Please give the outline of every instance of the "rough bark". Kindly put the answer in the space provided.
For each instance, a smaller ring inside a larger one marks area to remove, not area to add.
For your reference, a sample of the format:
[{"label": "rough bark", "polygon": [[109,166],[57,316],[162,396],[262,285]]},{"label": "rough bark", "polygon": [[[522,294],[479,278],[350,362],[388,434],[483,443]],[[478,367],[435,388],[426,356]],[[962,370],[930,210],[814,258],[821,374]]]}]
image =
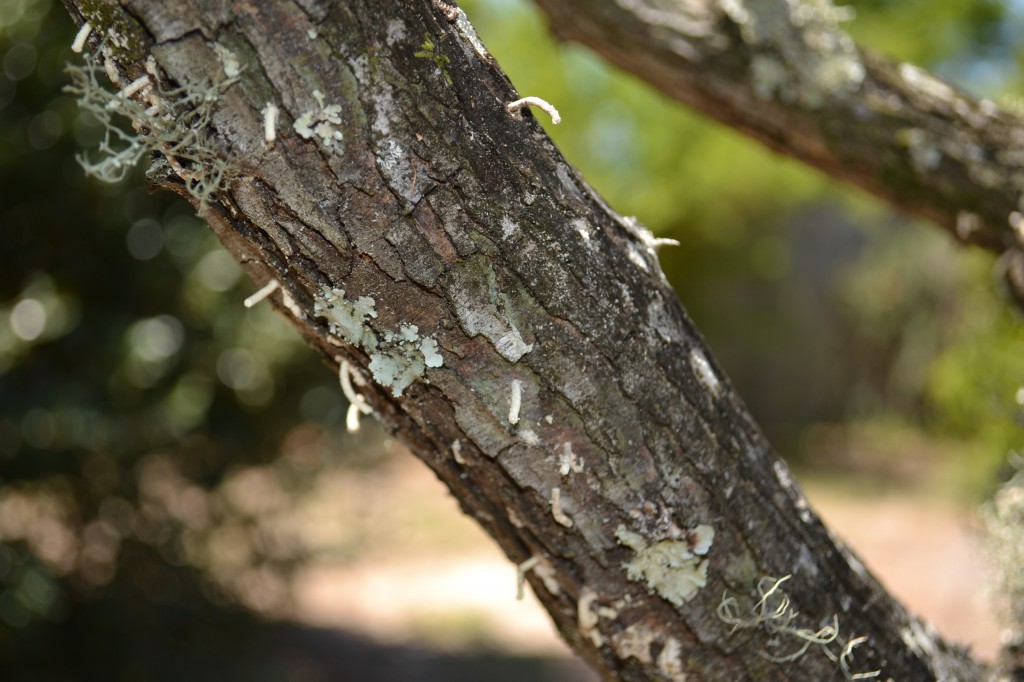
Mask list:
[{"label": "rough bark", "polygon": [[845,14],[824,0],[793,2],[786,0],[687,0],[681,3],[658,0],[534,0],[548,16],[552,32],[561,39],[579,41],[666,94],[780,152],[873,193],[895,207],[944,227],[961,241],[1006,254],[1008,281],[1016,298],[1024,303],[1024,275],[1020,253],[1024,187],[1024,120],[986,100],[977,100],[910,64],[893,62],[854,44],[840,26]]},{"label": "rough bark", "polygon": [[[530,113],[505,108],[519,97],[457,8],[429,0],[217,3],[132,0],[116,5],[67,0],[71,13],[96,27],[89,40],[122,88],[150,70],[162,86],[137,90],[138,110],[169,111],[191,91],[217,92],[206,134],[177,147],[168,138],[173,117],[136,121],[166,158],[154,165],[153,182],[188,196],[256,283],[280,282],[270,301],[332,366],[351,365],[353,383],[382,423],[409,445],[518,564],[569,644],[608,680],[826,680],[879,669],[879,679],[981,679],[982,669],[906,611],[822,525],[722,373],[661,273],[649,232],[611,211],[562,158]],[[791,660],[778,660],[805,646],[800,637],[838,623],[830,657],[816,643]],[[265,142],[263,111],[269,101],[281,109],[274,144]],[[229,172],[204,203],[196,189],[216,166]],[[791,609],[764,623],[753,623],[759,600],[770,615],[787,594]],[[237,81],[224,80],[236,61],[245,67]],[[762,600],[774,583],[765,577],[790,578]]]}]

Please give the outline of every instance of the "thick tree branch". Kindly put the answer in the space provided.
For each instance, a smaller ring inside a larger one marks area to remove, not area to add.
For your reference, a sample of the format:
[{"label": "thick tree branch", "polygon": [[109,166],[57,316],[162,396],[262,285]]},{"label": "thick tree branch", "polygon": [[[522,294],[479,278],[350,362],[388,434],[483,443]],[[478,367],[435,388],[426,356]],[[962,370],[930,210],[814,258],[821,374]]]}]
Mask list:
[{"label": "thick tree branch", "polygon": [[962,652],[944,643],[895,601],[819,521],[718,367],[661,273],[649,232],[612,212],[566,163],[529,112],[506,108],[519,97],[460,11],[441,1],[215,2],[218,12],[204,12],[205,2],[132,0],[121,6],[67,0],[72,13],[95,27],[88,41],[120,89],[146,76],[150,83],[109,99],[108,108],[131,116],[142,143],[159,157],[151,173],[155,183],[187,195],[256,283],[280,282],[269,298],[334,368],[344,367],[350,387],[448,485],[462,505],[526,571],[527,577],[567,641],[610,680],[828,680],[877,670],[880,679],[980,679],[983,671]]},{"label": "thick tree branch", "polygon": [[618,66],[642,78],[666,94],[780,152],[865,189],[907,213],[934,221],[965,243],[977,244],[998,253],[1013,252],[1009,280],[1018,299],[1024,291],[1019,262],[1024,185],[1024,120],[985,100],[977,101],[911,64],[892,62],[855,45],[839,25],[845,14],[824,0],[793,3],[788,0],[686,0],[678,3],[655,0],[534,0],[548,16],[552,32],[560,38],[585,43]]}]

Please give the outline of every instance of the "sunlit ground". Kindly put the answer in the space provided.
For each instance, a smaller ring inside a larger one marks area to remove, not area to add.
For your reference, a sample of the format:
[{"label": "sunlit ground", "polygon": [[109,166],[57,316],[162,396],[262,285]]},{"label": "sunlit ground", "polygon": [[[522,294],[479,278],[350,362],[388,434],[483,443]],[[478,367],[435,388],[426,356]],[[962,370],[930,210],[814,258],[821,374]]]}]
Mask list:
[{"label": "sunlit ground", "polygon": [[[570,655],[528,589],[525,600],[516,601],[515,568],[477,527],[459,512],[455,503],[429,470],[393,443],[391,455],[371,470],[338,472],[324,480],[305,511],[314,521],[319,513],[330,514],[308,530],[314,544],[320,542],[321,557],[300,573],[295,584],[294,618],[310,625],[339,628],[391,644],[417,644],[448,651],[480,648],[524,655]],[[855,550],[892,593],[935,626],[944,637],[968,645],[977,656],[991,660],[998,645],[998,630],[986,601],[984,557],[979,548],[977,525],[969,506],[917,491],[864,492],[870,488],[812,480],[803,484],[812,502],[824,518]]]}]

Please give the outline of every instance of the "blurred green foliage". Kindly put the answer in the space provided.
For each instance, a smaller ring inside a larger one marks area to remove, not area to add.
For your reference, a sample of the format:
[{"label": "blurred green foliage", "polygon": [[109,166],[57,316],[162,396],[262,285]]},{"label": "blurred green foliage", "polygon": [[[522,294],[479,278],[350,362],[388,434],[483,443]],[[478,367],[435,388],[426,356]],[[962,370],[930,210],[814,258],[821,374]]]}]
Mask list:
[{"label": "blurred green foliage", "polygon": [[[190,662],[212,660],[250,613],[276,614],[287,601],[289,576],[311,553],[287,531],[287,512],[324,470],[352,464],[357,449],[338,427],[346,407],[334,379],[266,305],[247,311],[239,303],[254,288],[185,205],[173,197],[148,194],[141,173],[112,188],[86,180],[73,157],[101,133],[61,90],[74,27],[50,0],[0,0],[0,383],[0,669],[4,679],[157,679],[180,679]],[[978,491],[1010,448],[1019,446],[1024,377],[1024,324],[999,296],[994,262],[984,254],[961,251],[934,228],[910,224],[870,201],[696,116],[608,66],[582,47],[551,42],[535,9],[519,0],[476,0],[465,4],[482,37],[521,91],[556,103],[566,123],[548,128],[567,156],[618,210],[683,243],[661,255],[669,277],[738,387],[784,454],[813,464],[822,442],[807,433],[831,433],[834,424],[867,436],[833,440],[857,444],[838,460],[872,449],[872,461],[906,456],[890,425],[936,440]],[[1019,4],[962,0],[864,1],[850,30],[866,44],[956,76],[985,73],[980,86],[992,95],[1020,81]]]},{"label": "blurred green foliage", "polygon": [[87,180],[74,157],[103,133],[62,91],[74,28],[61,6],[44,1],[1,0],[0,9],[0,188],[0,482],[0,679],[176,679],[216,663],[227,640],[240,637],[253,614],[279,612],[287,603],[289,577],[309,555],[287,524],[290,506],[326,467],[335,466],[346,447],[340,425],[346,405],[335,380],[268,305],[246,310],[240,302],[254,287],[183,201],[149,193],[141,169],[116,187]]}]

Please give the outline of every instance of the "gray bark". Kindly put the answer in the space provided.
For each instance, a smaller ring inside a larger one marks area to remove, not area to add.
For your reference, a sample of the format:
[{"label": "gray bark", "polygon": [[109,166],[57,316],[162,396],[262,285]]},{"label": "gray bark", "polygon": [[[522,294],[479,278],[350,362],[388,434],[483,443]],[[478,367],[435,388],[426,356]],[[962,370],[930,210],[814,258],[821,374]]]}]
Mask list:
[{"label": "gray bark", "polygon": [[[135,93],[137,126],[164,158],[151,173],[155,184],[186,194],[256,283],[280,282],[270,301],[332,366],[351,365],[354,384],[379,419],[448,485],[464,510],[486,529],[527,578],[568,643],[608,680],[825,680],[878,670],[880,680],[981,679],[982,669],[906,611],[822,525],[742,404],[661,274],[649,233],[614,213],[567,164],[530,113],[506,110],[517,94],[458,9],[429,0],[221,3],[133,0],[117,6],[67,0],[71,14],[95,26],[90,40],[122,87],[145,74],[147,59],[163,85]],[[206,134],[175,147],[173,117],[148,119],[143,111],[175,111],[175,101],[219,82]],[[835,623],[839,634],[826,645],[813,644],[791,660],[779,660],[805,646],[805,637]],[[265,142],[263,111],[269,101],[281,109],[274,144]],[[754,615],[781,607],[784,594],[790,606],[763,623]],[[227,171],[226,180],[197,190],[218,169]],[[245,68],[236,81],[224,80],[236,60]]]}]

